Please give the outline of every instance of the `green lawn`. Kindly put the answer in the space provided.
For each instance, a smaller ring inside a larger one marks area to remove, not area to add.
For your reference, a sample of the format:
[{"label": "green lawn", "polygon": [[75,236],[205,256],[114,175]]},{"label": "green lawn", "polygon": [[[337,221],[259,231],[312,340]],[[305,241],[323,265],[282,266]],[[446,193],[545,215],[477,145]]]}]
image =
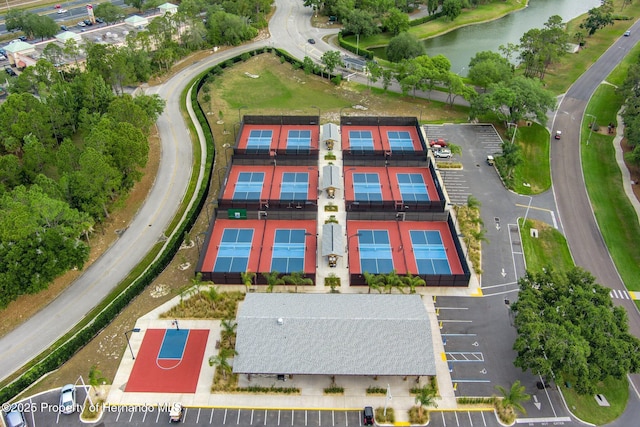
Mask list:
[{"label": "green lawn", "polygon": [[[522,8],[526,6],[526,2],[519,0],[505,0],[503,1],[494,1],[487,4],[483,4],[471,9],[465,9],[461,15],[452,21],[444,17],[419,25],[410,28],[409,32],[419,39],[424,39],[440,35],[456,29],[460,27],[497,19],[509,13]],[[359,42],[359,46],[365,49],[369,47],[387,45],[393,36],[388,33],[382,33],[369,37],[360,37]],[[344,38],[351,43],[356,44],[356,35]]]},{"label": "green lawn", "polygon": [[[584,120],[582,136],[582,158],[584,175],[588,193],[600,228],[616,266],[627,288],[633,291],[640,291],[640,247],[637,243],[640,238],[640,227],[635,211],[624,193],[621,173],[615,158],[612,136],[593,132],[589,138],[588,121]],[[587,113],[596,116],[598,124],[606,131],[606,123],[615,122],[615,113],[622,101],[611,85],[601,85],[596,92],[587,109]]]},{"label": "green lawn", "polygon": [[[526,261],[527,270],[531,272],[541,272],[543,268],[547,268],[551,266],[557,271],[567,271],[572,268],[574,264],[565,238],[559,231],[545,223],[528,219],[523,227],[521,218],[520,222],[521,227],[521,238]],[[531,227],[537,229],[539,233],[537,238],[532,238],[530,234]]]},{"label": "green lawn", "polygon": [[617,380],[610,378],[602,383],[595,393],[604,395],[611,406],[607,407],[603,407],[599,406],[593,395],[578,395],[573,388],[567,388],[564,384],[561,388],[567,404],[572,413],[582,420],[597,425],[604,425],[618,418],[624,411],[628,397],[628,383],[627,379]]},{"label": "green lawn", "polygon": [[551,186],[549,147],[549,133],[545,127],[533,122],[531,126],[520,126],[517,131],[515,142],[521,147],[523,162],[514,169],[514,191],[520,194],[538,194],[548,190]]}]

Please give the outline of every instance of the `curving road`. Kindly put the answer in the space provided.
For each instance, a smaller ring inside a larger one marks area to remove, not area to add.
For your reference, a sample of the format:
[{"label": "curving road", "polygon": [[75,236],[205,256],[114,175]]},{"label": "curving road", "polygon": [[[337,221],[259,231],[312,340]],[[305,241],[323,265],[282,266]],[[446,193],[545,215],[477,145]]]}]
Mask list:
[{"label": "curving road", "polygon": [[[551,168],[553,187],[561,221],[575,264],[593,273],[599,283],[612,289],[625,290],[624,284],[617,271],[597,224],[586,189],[582,168],[580,150],[589,148],[580,146],[580,132],[585,109],[593,93],[640,39],[640,20],[631,27],[631,37],[621,37],[572,85],[559,104],[554,121],[552,135],[557,130],[562,130],[563,136],[561,141],[552,140],[551,153]],[[623,306],[628,313],[630,333],[640,338],[640,313],[632,300],[614,299],[614,303]],[[640,375],[629,376],[636,389],[640,389]]]}]

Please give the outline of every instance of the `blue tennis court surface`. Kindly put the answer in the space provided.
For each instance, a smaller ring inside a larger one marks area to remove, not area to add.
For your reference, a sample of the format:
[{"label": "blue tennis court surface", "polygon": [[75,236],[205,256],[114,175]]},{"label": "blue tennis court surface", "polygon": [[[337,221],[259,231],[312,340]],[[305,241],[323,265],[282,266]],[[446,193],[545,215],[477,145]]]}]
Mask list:
[{"label": "blue tennis court surface", "polygon": [[235,229],[229,228],[224,230],[219,247],[213,272],[246,272],[248,262],[251,249],[251,245],[254,229]]},{"label": "blue tennis court surface", "polygon": [[275,231],[271,267],[271,271],[277,271],[281,273],[304,272],[305,238],[306,230],[292,229],[279,229]]},{"label": "blue tennis court surface", "polygon": [[374,151],[374,145],[371,131],[366,130],[364,131],[359,131],[353,130],[349,132],[349,142],[351,150],[362,151]]},{"label": "blue tennis court surface", "polygon": [[247,142],[247,153],[268,153],[270,149],[272,139],[273,131],[271,130],[251,130]]},{"label": "blue tennis court surface", "polygon": [[387,135],[389,142],[390,147],[392,151],[415,151],[413,141],[410,136],[410,133],[406,131],[387,131]]},{"label": "blue tennis court surface", "polygon": [[410,233],[414,254],[419,274],[442,274],[447,275],[451,274],[451,270],[441,236],[439,231],[429,230],[412,230]]},{"label": "blue tennis court surface", "polygon": [[309,173],[303,173],[285,172],[282,176],[282,180],[280,196],[280,200],[288,201],[289,200],[295,201],[296,200],[307,200],[308,196],[309,177]]},{"label": "blue tennis court surface", "polygon": [[311,146],[311,130],[289,130],[288,133],[286,149],[287,153],[293,154],[296,153],[309,153]]},{"label": "blue tennis court surface", "polygon": [[417,173],[398,173],[397,178],[399,187],[403,201],[411,202],[420,201],[429,201],[429,198],[426,185],[423,176]]},{"label": "blue tennis court surface", "polygon": [[265,176],[265,172],[240,172],[238,175],[233,197],[234,200],[260,200]]},{"label": "blue tennis court surface", "polygon": [[354,197],[356,201],[382,201],[382,195],[379,176],[377,173],[354,173],[353,175]]},{"label": "blue tennis court surface", "polygon": [[358,230],[358,243],[361,271],[376,274],[390,273],[394,269],[393,265],[392,254],[388,232],[387,230]]},{"label": "blue tennis court surface", "polygon": [[166,330],[158,356],[158,359],[182,359],[189,333],[188,329],[175,330],[173,329]]}]

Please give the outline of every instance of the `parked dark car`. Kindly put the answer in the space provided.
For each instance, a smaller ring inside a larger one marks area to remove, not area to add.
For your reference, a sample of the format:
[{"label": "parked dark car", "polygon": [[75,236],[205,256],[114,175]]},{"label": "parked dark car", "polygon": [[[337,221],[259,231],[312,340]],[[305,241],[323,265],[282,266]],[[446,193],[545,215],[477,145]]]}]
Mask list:
[{"label": "parked dark car", "polygon": [[363,412],[363,425],[373,425],[374,423],[374,414],[373,410],[371,406],[365,406]]},{"label": "parked dark car", "polygon": [[102,18],[98,17],[95,18],[95,19],[97,23],[103,23],[105,22]]},{"label": "parked dark car", "polygon": [[21,41],[25,42],[27,41],[27,37],[23,35],[21,36],[20,36],[17,38]]},{"label": "parked dark car", "polygon": [[60,28],[63,31],[68,31],[68,27],[65,25],[61,25]]},{"label": "parked dark car", "polygon": [[86,26],[92,26],[93,24],[91,20],[87,19],[82,22],[84,22]]},{"label": "parked dark car", "polygon": [[17,76],[17,74],[13,68],[9,66],[6,66],[5,68],[5,72],[10,76]]}]

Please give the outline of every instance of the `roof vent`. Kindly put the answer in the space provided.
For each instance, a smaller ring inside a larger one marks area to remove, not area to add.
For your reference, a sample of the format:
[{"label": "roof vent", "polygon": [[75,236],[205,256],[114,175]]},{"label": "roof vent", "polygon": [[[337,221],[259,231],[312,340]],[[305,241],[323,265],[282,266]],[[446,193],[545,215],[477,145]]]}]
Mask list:
[{"label": "roof vent", "polygon": [[277,320],[277,324],[279,325],[283,325],[284,323],[284,322],[283,318],[278,318]]}]

